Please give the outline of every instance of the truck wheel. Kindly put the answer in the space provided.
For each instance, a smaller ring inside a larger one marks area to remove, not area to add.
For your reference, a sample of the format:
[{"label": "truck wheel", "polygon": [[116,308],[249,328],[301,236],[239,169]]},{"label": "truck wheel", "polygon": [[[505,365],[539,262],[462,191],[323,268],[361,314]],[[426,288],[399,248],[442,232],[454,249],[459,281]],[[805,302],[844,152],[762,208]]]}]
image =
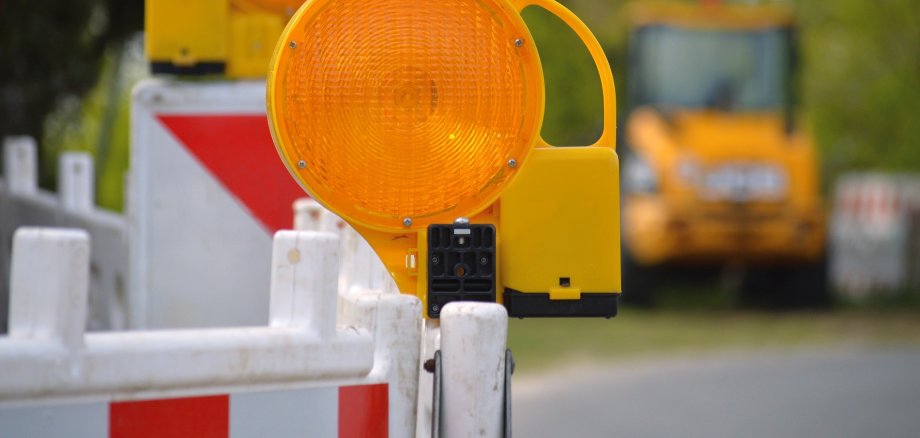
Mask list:
[{"label": "truck wheel", "polygon": [[624,248],[621,253],[621,270],[622,290],[621,299],[625,304],[643,307],[652,307],[654,304],[654,284],[652,268],[640,265],[630,254],[628,250]]}]

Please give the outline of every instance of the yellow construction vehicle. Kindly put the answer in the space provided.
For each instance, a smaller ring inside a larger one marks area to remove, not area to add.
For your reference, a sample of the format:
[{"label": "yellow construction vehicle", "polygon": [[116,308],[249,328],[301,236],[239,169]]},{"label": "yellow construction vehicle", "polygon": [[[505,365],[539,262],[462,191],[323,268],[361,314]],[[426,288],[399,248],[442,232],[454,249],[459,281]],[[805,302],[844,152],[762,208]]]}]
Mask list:
[{"label": "yellow construction vehicle", "polygon": [[631,110],[624,130],[626,149],[623,159],[623,281],[624,299],[651,304],[656,281],[670,267],[739,266],[746,273],[740,287],[744,297],[784,306],[825,305],[828,297],[824,283],[825,215],[819,187],[818,159],[810,137],[795,122],[796,35],[793,14],[789,10],[771,6],[750,6],[711,4],[642,3],[630,8],[630,21],[628,93]]},{"label": "yellow construction vehicle", "polygon": [[154,74],[200,75],[207,74],[222,74],[232,78],[251,78],[264,77],[277,41],[289,19],[304,0],[146,0],[145,5],[146,54]]}]

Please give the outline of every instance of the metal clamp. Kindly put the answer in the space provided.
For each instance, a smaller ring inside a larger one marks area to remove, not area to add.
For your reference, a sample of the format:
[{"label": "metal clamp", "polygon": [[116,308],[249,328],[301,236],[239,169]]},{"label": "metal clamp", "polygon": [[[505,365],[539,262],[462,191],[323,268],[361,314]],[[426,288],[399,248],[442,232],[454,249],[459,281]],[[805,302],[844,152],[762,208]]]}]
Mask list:
[{"label": "metal clamp", "polygon": [[504,438],[511,438],[512,434],[512,403],[511,380],[515,367],[515,362],[512,354],[511,349],[506,349],[505,356],[505,371],[504,394],[504,409],[503,414],[504,434]]},{"label": "metal clamp", "polygon": [[442,365],[441,351],[437,350],[434,354],[433,386],[432,419],[432,429],[431,434],[432,438],[440,438],[441,434],[440,426],[441,406]]}]

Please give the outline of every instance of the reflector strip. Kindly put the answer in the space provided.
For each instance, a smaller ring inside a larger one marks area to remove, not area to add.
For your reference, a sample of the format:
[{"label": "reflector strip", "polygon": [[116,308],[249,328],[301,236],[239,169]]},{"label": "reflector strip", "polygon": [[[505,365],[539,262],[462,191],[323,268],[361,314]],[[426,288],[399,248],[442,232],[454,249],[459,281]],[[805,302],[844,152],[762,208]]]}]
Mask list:
[{"label": "reflector strip", "polygon": [[388,384],[365,385],[261,391],[202,396],[131,401],[51,404],[16,407],[0,407],[0,437],[66,437],[71,438],[94,437],[137,437],[205,438],[285,436],[387,437],[389,432]]},{"label": "reflector strip", "polygon": [[[158,119],[197,159],[205,168],[255,216],[270,233],[291,228],[293,215],[290,207],[296,199],[306,196],[303,191],[291,177],[278,156],[264,114],[240,115],[217,114],[213,115],[192,114],[188,115],[158,115]],[[242,167],[248,175],[243,176],[239,174]]]}]

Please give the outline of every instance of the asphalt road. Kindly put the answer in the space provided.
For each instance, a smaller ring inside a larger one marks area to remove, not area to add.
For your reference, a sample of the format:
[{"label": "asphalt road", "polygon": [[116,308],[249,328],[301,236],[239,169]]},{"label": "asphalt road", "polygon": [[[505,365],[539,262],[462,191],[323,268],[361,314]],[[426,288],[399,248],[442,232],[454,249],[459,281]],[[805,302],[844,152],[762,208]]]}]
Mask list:
[{"label": "asphalt road", "polygon": [[850,347],[827,350],[722,355],[718,357],[669,359],[603,366],[595,365],[578,365],[545,374],[516,376],[513,382],[513,435],[518,438],[551,437],[920,437],[920,346],[890,348]]}]

